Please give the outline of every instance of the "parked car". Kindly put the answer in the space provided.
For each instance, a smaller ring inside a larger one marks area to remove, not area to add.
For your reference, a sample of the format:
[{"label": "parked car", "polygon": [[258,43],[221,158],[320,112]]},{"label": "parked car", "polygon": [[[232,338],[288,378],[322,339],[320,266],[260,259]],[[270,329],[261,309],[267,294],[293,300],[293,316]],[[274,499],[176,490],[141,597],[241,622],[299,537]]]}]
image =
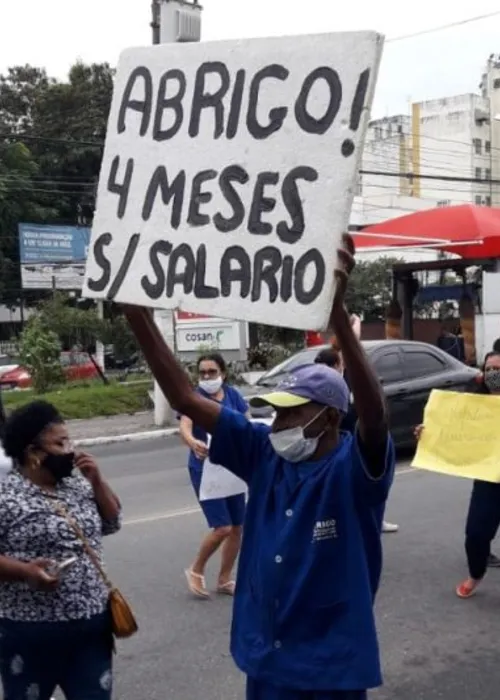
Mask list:
[{"label": "parked car", "polygon": [[[95,366],[91,361],[87,353],[78,351],[76,352],[65,352],[61,353],[60,360],[65,377],[67,381],[73,381],[91,379],[96,379],[99,375]],[[31,377],[27,369],[18,365],[15,369],[7,372],[0,376],[0,387],[7,389],[23,389],[31,387],[32,383]]]},{"label": "parked car", "polygon": [[14,361],[14,359],[6,355],[0,355],[0,377],[3,376],[6,372],[10,372],[20,366],[18,363]]},{"label": "parked car", "polygon": [[[467,366],[438,348],[426,343],[402,340],[382,340],[378,341],[363,341],[363,346],[382,384],[388,404],[391,431],[397,447],[408,447],[414,444],[413,428],[422,422],[424,409],[432,389],[442,389],[460,391],[464,390],[478,374],[476,370]],[[313,363],[318,353],[329,345],[321,345],[298,352],[264,374],[248,392],[246,398],[268,392],[274,388],[291,371],[301,366]],[[251,408],[252,418],[267,418],[273,413],[271,408]]]},{"label": "parked car", "polygon": [[108,346],[105,351],[104,357],[106,369],[112,370],[129,371],[127,370],[133,371],[134,367],[139,366],[139,355],[137,352],[133,353],[127,357],[121,357],[116,355],[113,346]]}]

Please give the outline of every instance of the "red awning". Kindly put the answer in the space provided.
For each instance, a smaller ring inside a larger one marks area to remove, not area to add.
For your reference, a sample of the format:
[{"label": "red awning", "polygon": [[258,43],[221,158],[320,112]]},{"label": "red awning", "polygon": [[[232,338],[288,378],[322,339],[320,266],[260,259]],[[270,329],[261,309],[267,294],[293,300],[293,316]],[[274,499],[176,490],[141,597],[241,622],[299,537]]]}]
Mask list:
[{"label": "red awning", "polygon": [[416,248],[431,248],[456,254],[465,259],[500,257],[500,209],[480,206],[464,205],[460,206],[441,207],[417,212],[367,227],[361,231],[352,233],[357,249],[364,249],[376,247],[393,248],[411,247]]}]

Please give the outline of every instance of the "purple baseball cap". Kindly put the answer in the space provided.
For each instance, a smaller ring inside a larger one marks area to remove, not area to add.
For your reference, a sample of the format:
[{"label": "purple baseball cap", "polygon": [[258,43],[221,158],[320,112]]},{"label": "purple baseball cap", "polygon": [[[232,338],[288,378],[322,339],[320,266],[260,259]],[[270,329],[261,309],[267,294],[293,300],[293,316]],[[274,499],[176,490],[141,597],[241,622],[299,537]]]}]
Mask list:
[{"label": "purple baseball cap", "polygon": [[301,367],[290,373],[276,388],[273,392],[250,398],[250,404],[255,407],[271,406],[275,408],[291,408],[313,402],[334,408],[344,413],[348,411],[350,392],[345,380],[339,372],[325,365],[315,364]]}]

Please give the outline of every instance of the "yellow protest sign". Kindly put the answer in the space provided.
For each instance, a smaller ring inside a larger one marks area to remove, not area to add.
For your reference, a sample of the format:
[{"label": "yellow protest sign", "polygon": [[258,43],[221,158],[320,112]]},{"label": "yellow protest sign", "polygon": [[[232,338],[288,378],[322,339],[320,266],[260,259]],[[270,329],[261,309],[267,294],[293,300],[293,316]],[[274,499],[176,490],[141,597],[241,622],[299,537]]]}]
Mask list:
[{"label": "yellow protest sign", "polygon": [[424,414],[424,428],[412,466],[418,468],[461,477],[499,483],[500,479],[500,396],[472,394],[433,390],[426,406]]}]

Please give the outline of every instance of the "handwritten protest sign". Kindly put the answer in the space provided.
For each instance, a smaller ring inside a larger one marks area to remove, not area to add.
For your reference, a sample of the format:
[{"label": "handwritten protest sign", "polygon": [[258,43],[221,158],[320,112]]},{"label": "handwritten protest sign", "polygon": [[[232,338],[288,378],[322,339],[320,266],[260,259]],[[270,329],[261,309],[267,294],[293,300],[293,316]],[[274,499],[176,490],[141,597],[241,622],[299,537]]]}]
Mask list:
[{"label": "handwritten protest sign", "polygon": [[83,293],[89,297],[291,327],[313,329],[326,327],[334,289],[335,249],[348,222],[361,151],[383,43],[381,36],[371,31],[271,39],[193,44],[170,44],[124,51],[119,61],[109,122]]},{"label": "handwritten protest sign", "polygon": [[425,409],[424,420],[424,430],[412,466],[423,469],[456,476],[493,482],[500,482],[500,433],[498,429],[500,422],[500,396],[466,394],[434,390],[431,394]]}]

